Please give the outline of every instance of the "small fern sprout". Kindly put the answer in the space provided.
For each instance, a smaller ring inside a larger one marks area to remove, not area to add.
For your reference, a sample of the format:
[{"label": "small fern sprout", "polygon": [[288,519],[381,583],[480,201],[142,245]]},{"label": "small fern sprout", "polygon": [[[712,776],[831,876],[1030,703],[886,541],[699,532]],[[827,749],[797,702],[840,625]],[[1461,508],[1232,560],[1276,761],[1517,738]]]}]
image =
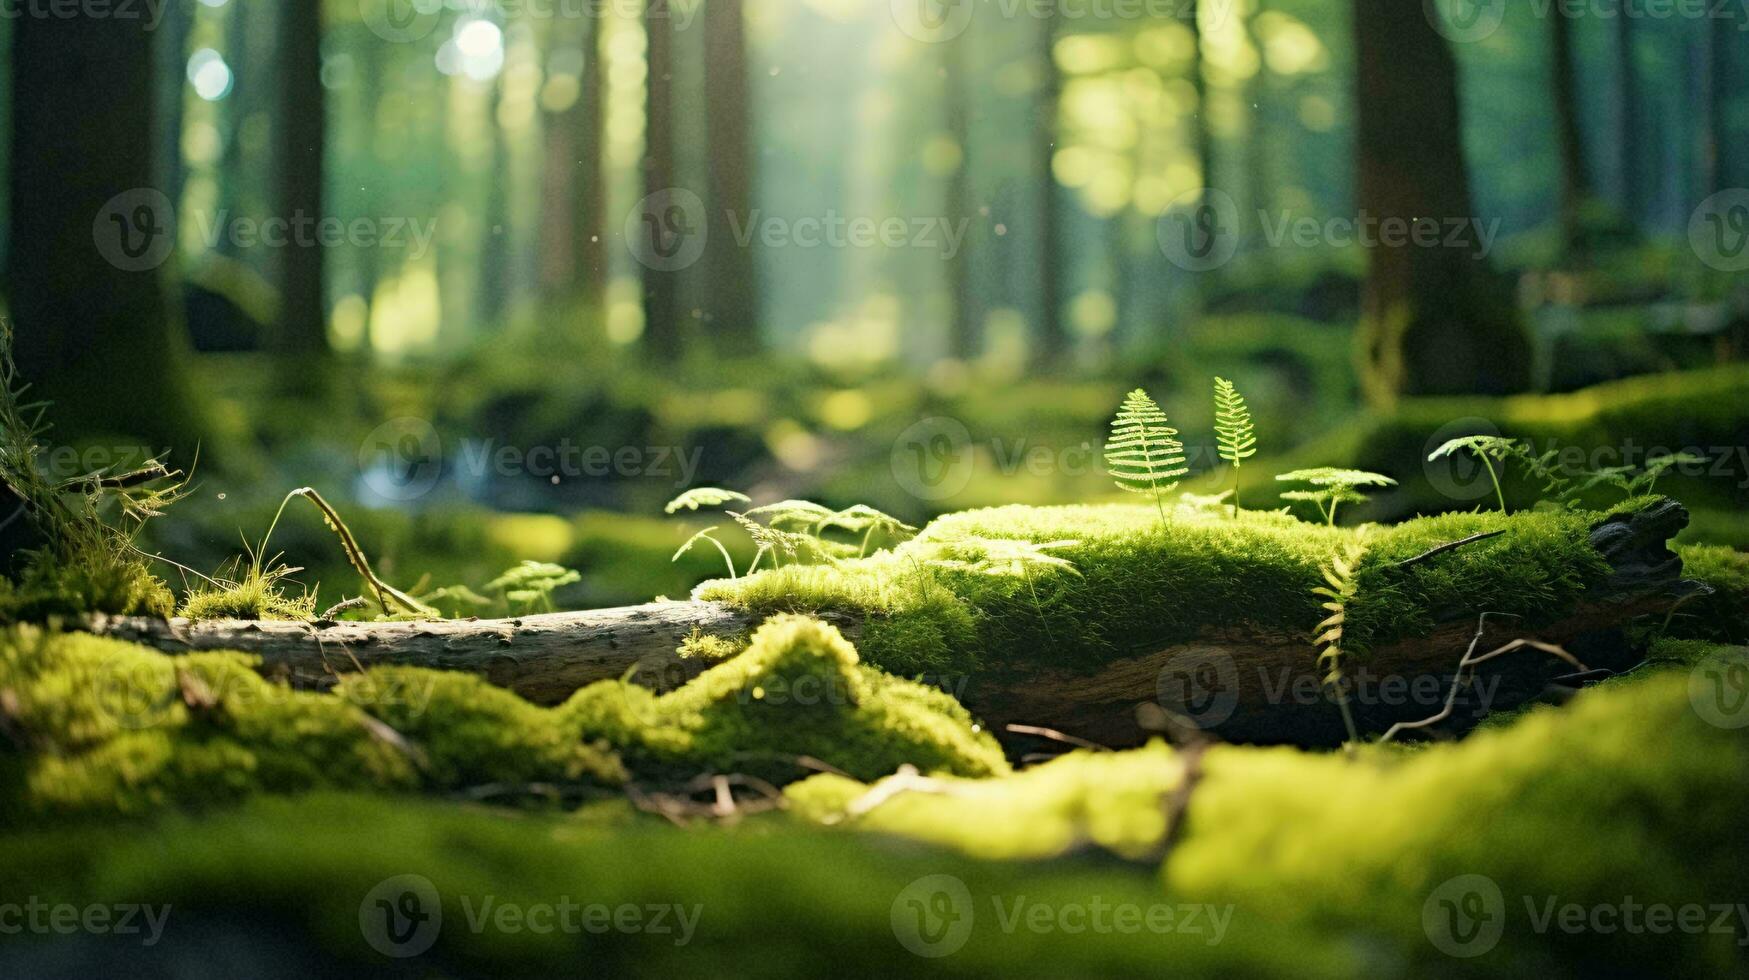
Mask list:
[{"label": "small fern sprout", "polygon": [[671,559],[671,563],[676,562],[703,541],[708,541],[716,547],[725,562],[730,578],[734,580],[738,578],[731,556],[724,545],[713,535],[719,527],[713,526],[699,531],[686,541],[674,554]]},{"label": "small fern sprout", "polygon": [[1648,460],[1643,472],[1630,486],[1630,496],[1641,494],[1650,494],[1654,492],[1657,482],[1669,471],[1678,467],[1689,467],[1704,466],[1712,461],[1707,457],[1688,452],[1682,452],[1673,454],[1665,454]]},{"label": "small fern sprout", "polygon": [[702,508],[716,508],[732,503],[750,503],[752,498],[737,492],[710,487],[690,489],[665,505],[665,512],[671,516],[682,510],[696,511]]},{"label": "small fern sprout", "polygon": [[815,527],[816,534],[828,528],[838,528],[854,534],[861,533],[862,537],[857,557],[866,557],[870,545],[877,533],[896,541],[916,535],[918,529],[870,506],[859,504],[834,513]]},{"label": "small fern sprout", "polygon": [[806,500],[787,500],[763,506],[746,511],[748,517],[763,518],[766,524],[774,528],[795,528],[811,533],[821,525],[835,516],[835,512],[821,505]]},{"label": "small fern sprout", "polygon": [[525,561],[501,575],[486,586],[487,591],[502,593],[508,605],[520,605],[527,611],[538,607],[550,612],[556,609],[551,596],[558,589],[581,581],[581,573],[552,563]]},{"label": "small fern sprout", "polygon": [[[1500,475],[1507,460],[1514,458],[1527,458],[1529,454],[1525,447],[1516,440],[1498,436],[1476,435],[1449,440],[1427,457],[1429,462],[1452,456],[1461,451],[1468,451],[1482,461],[1488,472],[1495,490],[1501,513],[1507,513],[1508,509],[1504,496]],[[1501,467],[1494,466],[1497,461]]]},{"label": "small fern sprout", "polygon": [[1333,689],[1351,744],[1359,742],[1359,735],[1348,704],[1343,667],[1345,653],[1346,617],[1348,606],[1358,591],[1358,569],[1368,547],[1366,531],[1364,527],[1353,540],[1341,550],[1322,571],[1325,584],[1313,589],[1313,594],[1325,601],[1320,606],[1330,615],[1317,626],[1314,643],[1318,650],[1318,664],[1323,673],[1322,682]]},{"label": "small fern sprout", "polygon": [[1281,475],[1276,478],[1279,482],[1309,484],[1318,489],[1291,491],[1281,494],[1282,499],[1314,503],[1328,526],[1335,526],[1337,510],[1342,503],[1364,503],[1368,498],[1360,492],[1362,488],[1385,488],[1397,486],[1397,481],[1383,475],[1366,471],[1332,468],[1314,468]]},{"label": "small fern sprout", "polygon": [[1253,421],[1246,401],[1230,381],[1219,377],[1215,379],[1216,412],[1215,423],[1218,450],[1221,458],[1231,464],[1234,470],[1233,501],[1232,505],[1235,518],[1239,510],[1239,476],[1243,462],[1257,454],[1257,445]]},{"label": "small fern sprout", "polygon": [[1127,396],[1111,426],[1111,437],[1104,450],[1108,473],[1122,490],[1154,498],[1163,524],[1167,521],[1163,497],[1176,488],[1188,469],[1183,444],[1177,439],[1178,431],[1169,425],[1167,417],[1154,400],[1142,389],[1137,389]]}]

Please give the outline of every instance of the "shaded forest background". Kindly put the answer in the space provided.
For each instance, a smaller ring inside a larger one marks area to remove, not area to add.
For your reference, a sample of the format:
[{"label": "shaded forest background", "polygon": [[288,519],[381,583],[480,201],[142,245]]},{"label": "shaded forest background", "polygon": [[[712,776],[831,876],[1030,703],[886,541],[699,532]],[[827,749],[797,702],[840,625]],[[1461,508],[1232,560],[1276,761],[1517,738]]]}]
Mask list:
[{"label": "shaded forest background", "polygon": [[[679,589],[683,574],[612,569],[624,557],[667,556],[681,530],[621,514],[654,514],[684,474],[654,461],[699,452],[692,482],[880,505],[916,519],[956,505],[1086,499],[1104,480],[1079,460],[1121,391],[1142,382],[1197,392],[1174,416],[1206,420],[1205,377],[1218,370],[1248,387],[1277,454],[1414,396],[1551,392],[1736,359],[1743,348],[1745,294],[1735,266],[1695,242],[1709,202],[1749,184],[1749,51],[1742,16],[1556,16],[1531,3],[1263,0],[1137,5],[1146,16],[1031,16],[1032,5],[832,0],[678,0],[605,5],[171,0],[157,23],[83,17],[0,19],[5,77],[4,298],[25,372],[56,405],[57,435],[100,456],[140,444],[200,463],[192,529],[164,544],[217,559],[291,487],[314,483],[360,507],[387,567],[466,576],[514,554],[576,563],[597,600]],[[1371,216],[1499,224],[1492,248],[1368,248],[1326,233],[1310,244],[1270,241],[1273,222]],[[941,496],[899,472],[922,424],[945,418],[980,467]],[[1168,242],[1208,189],[1230,203],[1239,228],[1230,260],[1188,269]],[[837,219],[903,223],[903,245],[808,245],[808,229]],[[260,223],[300,216],[335,219],[333,240],[278,248],[260,239]],[[600,472],[548,471],[532,461],[574,444],[639,460]],[[292,557],[323,571],[316,528]],[[1713,206],[1724,234],[1749,208]],[[1473,30],[1471,14],[1498,8],[1504,21]],[[1043,447],[1042,467],[1013,462]]]}]

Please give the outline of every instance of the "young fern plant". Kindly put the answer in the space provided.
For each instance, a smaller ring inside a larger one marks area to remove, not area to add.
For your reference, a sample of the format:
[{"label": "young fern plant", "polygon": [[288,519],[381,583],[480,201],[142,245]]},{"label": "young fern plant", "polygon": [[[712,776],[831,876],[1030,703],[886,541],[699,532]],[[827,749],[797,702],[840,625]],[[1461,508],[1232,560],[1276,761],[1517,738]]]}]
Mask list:
[{"label": "young fern plant", "polygon": [[1221,458],[1232,465],[1233,471],[1232,508],[1235,519],[1240,509],[1239,497],[1240,473],[1244,461],[1257,455],[1257,442],[1252,418],[1246,401],[1231,382],[1223,378],[1215,377],[1216,414],[1215,421],[1218,451]]},{"label": "young fern plant", "polygon": [[1318,664],[1323,673],[1322,682],[1333,690],[1349,737],[1350,747],[1361,740],[1348,703],[1344,673],[1346,618],[1348,606],[1358,592],[1358,568],[1368,548],[1364,527],[1352,542],[1345,546],[1322,571],[1325,584],[1314,589],[1313,594],[1324,600],[1321,607],[1330,615],[1318,625],[1314,642],[1318,650]]},{"label": "young fern plant", "polygon": [[1315,489],[1283,492],[1281,498],[1289,501],[1313,503],[1328,525],[1334,527],[1339,506],[1344,503],[1362,503],[1368,499],[1360,488],[1385,488],[1397,486],[1397,481],[1377,473],[1325,467],[1291,472],[1277,477],[1279,482],[1311,484]]},{"label": "young fern plant", "polygon": [[1137,389],[1126,397],[1111,427],[1111,435],[1104,452],[1108,473],[1120,488],[1128,492],[1150,497],[1155,501],[1163,526],[1167,520],[1164,504],[1165,496],[1177,487],[1188,470],[1183,444],[1178,439],[1179,431],[1170,426],[1167,416],[1145,390]]}]

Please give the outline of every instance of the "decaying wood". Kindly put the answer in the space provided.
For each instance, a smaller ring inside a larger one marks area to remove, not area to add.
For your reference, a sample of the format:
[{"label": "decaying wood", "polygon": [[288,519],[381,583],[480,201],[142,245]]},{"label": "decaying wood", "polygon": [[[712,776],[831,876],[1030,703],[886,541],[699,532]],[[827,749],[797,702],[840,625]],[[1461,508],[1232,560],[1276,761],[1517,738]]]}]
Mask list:
[{"label": "decaying wood", "polygon": [[[105,619],[89,624],[92,631],[169,651],[238,650],[262,656],[264,672],[310,685],[359,668],[395,664],[474,672],[537,703],[557,704],[588,683],[634,674],[638,682],[659,690],[673,689],[710,665],[678,657],[676,650],[694,632],[718,636],[745,635],[757,625],[752,616],[715,602],[667,602],[634,607],[488,621],[302,624]],[[1047,727],[1070,737],[1109,746],[1135,745],[1149,734],[1137,722],[1137,706],[1157,702],[1225,741],[1335,745],[1345,737],[1339,711],[1325,694],[1308,634],[1274,632],[1238,625],[1137,656],[1113,661],[1090,673],[1049,669],[1047,658],[964,679],[961,699],[995,731],[1011,724]],[[1608,580],[1557,621],[1504,627],[1499,642],[1525,637],[1566,647],[1594,666],[1615,669],[1609,639],[1632,617],[1665,612],[1700,585],[1680,581],[1681,561],[1667,545],[1689,520],[1681,506],[1669,501],[1605,521],[1592,530],[1591,542],[1612,566]],[[1441,706],[1474,626],[1478,609],[1460,609],[1431,633],[1376,648],[1344,669],[1364,690],[1351,703],[1360,726],[1371,731],[1426,717]],[[1465,707],[1504,710],[1540,695],[1552,679],[1549,664],[1508,664],[1477,677],[1488,702]],[[855,641],[859,623],[840,616],[830,618]]]}]

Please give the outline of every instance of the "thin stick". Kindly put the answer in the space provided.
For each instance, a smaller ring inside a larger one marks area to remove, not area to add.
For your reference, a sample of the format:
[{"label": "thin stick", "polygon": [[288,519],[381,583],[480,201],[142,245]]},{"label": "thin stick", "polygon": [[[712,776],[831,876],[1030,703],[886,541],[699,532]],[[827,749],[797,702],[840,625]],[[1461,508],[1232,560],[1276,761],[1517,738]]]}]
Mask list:
[{"label": "thin stick", "polygon": [[1004,726],[1006,731],[1015,734],[1036,736],[1080,748],[1101,752],[1111,751],[1109,747],[1049,728],[1018,724],[1009,724]]},{"label": "thin stick", "polygon": [[1380,744],[1390,743],[1401,731],[1420,730],[1444,721],[1454,713],[1457,697],[1473,676],[1475,667],[1494,659],[1524,649],[1533,649],[1565,661],[1582,673],[1590,669],[1564,649],[1555,645],[1527,639],[1516,640],[1481,656],[1476,656],[1475,651],[1485,631],[1486,617],[1494,614],[1482,613],[1477,633],[1460,664],[1442,711],[1419,722],[1404,722],[1393,725],[1380,740]]},{"label": "thin stick", "polygon": [[1501,536],[1507,533],[1504,529],[1481,533],[1461,540],[1444,544],[1420,555],[1398,563],[1397,568],[1407,568],[1430,560],[1444,554],[1469,545]]}]

